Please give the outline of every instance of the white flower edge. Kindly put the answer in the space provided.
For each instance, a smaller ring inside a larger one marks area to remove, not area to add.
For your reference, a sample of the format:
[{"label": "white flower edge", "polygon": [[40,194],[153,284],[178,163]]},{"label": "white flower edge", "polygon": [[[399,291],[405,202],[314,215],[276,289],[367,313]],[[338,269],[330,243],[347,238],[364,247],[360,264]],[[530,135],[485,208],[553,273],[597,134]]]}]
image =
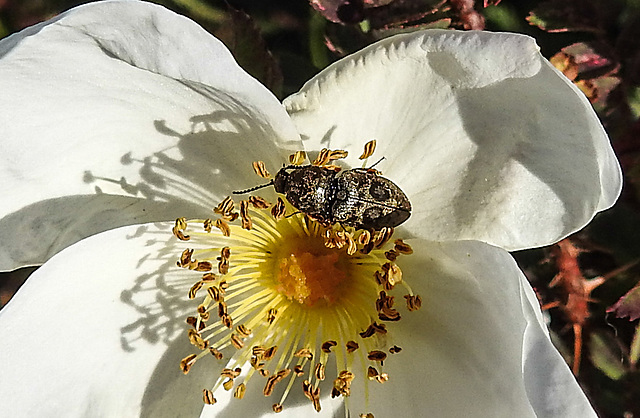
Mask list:
[{"label": "white flower edge", "polygon": [[0,41],[0,88],[5,99],[0,104],[0,125],[4,127],[0,147],[0,193],[7,197],[0,206],[0,236],[20,238],[15,240],[4,239],[0,248],[0,269],[6,270],[44,262],[56,252],[82,238],[120,225],[172,219],[179,207],[182,215],[200,214],[225,198],[211,191],[214,183],[227,192],[255,185],[260,179],[253,175],[250,164],[254,160],[265,160],[270,167],[280,167],[290,150],[301,149],[298,133],[277,98],[239,67],[226,47],[191,20],[151,3],[132,1],[109,1],[86,4]]},{"label": "white flower edge", "polygon": [[533,39],[525,35],[470,31],[428,30],[387,38],[333,64],[304,85],[301,90],[283,101],[309,150],[325,146],[352,151],[348,161],[353,167],[363,164],[357,158],[365,142],[376,138],[379,149],[369,163],[385,157],[376,167],[405,191],[414,204],[414,210],[406,226],[420,237],[433,240],[476,239],[511,250],[548,245],[581,228],[592,219],[595,213],[611,206],[620,194],[622,180],[621,171],[605,131],[584,95],[541,56]]},{"label": "white flower edge", "polygon": [[[0,350],[3,354],[0,385],[0,410],[10,415],[119,416],[147,415],[161,412],[166,415],[187,415],[201,412],[201,389],[211,387],[219,369],[225,365],[208,357],[198,362],[187,377],[182,376],[177,363],[194,349],[186,341],[184,318],[199,302],[185,303],[191,273],[172,267],[184,244],[169,237],[170,224],[149,224],[119,228],[87,238],[60,252],[38,270],[0,313]],[[369,381],[370,397],[365,405],[362,389],[364,371],[354,370],[358,376],[349,405],[353,412],[401,413],[409,417],[428,410],[438,416],[460,416],[465,413],[494,416],[516,411],[519,416],[550,416],[554,413],[579,417],[592,414],[590,406],[543,330],[539,309],[531,289],[508,252],[479,242],[434,243],[414,240],[414,254],[401,261],[405,279],[424,300],[420,311],[404,313],[401,322],[389,325],[394,342],[404,349],[386,360],[384,372],[390,372],[390,380],[382,386]],[[202,410],[204,416],[222,415],[230,411],[268,411],[273,399],[261,395],[262,381],[249,382],[247,399],[229,401],[229,393],[215,393],[220,403]],[[325,413],[340,407],[338,403],[325,401]],[[301,413],[292,394],[290,414]],[[312,413],[310,404],[303,410]]]}]

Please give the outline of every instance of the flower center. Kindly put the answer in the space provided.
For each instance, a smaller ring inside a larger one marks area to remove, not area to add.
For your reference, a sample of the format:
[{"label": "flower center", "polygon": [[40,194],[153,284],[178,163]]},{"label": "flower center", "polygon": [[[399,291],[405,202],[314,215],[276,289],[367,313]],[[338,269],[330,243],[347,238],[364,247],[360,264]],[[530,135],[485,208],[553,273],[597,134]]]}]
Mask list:
[{"label": "flower center", "polygon": [[[186,375],[196,361],[209,353],[221,361],[227,351],[232,350],[232,355],[214,388],[203,390],[204,403],[215,404],[214,393],[220,388],[233,391],[234,398],[242,398],[253,375],[259,374],[266,380],[262,391],[266,397],[280,391],[280,400],[273,404],[273,410],[279,413],[288,394],[298,378],[304,393],[320,412],[320,386],[329,373],[325,369],[332,356],[337,368],[332,374],[331,396],[350,396],[351,382],[356,378],[383,383],[389,378],[383,369],[383,361],[401,350],[397,345],[390,346],[386,323],[402,319],[394,305],[395,297],[390,295],[399,284],[408,291],[406,298],[408,310],[418,309],[421,302],[405,283],[396,261],[398,255],[411,253],[411,247],[397,239],[390,250],[383,249],[394,231],[385,229],[371,236],[367,231],[326,227],[302,214],[297,214],[278,220],[262,212],[245,210],[245,224],[252,228],[221,224],[208,220],[177,219],[173,234],[197,247],[184,251],[177,265],[203,273],[188,293],[191,300],[204,289],[207,295],[197,309],[197,316],[188,317],[190,342],[202,351],[182,359],[181,368]],[[204,225],[202,230],[192,228],[193,223]]]},{"label": "flower center", "polygon": [[290,300],[309,307],[328,305],[332,305],[338,302],[346,284],[345,279],[348,273],[347,262],[341,259],[341,254],[333,249],[327,248],[321,240],[304,238],[292,241],[282,246],[282,250],[277,257],[280,261],[276,275],[278,285],[277,290]]}]

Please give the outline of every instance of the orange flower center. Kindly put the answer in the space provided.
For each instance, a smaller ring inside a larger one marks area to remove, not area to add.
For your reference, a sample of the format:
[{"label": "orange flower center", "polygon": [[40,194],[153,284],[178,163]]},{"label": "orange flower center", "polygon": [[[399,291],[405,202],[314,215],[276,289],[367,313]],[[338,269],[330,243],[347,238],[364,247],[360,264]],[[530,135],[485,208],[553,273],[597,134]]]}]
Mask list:
[{"label": "orange flower center", "polygon": [[300,239],[285,245],[280,256],[279,269],[276,275],[277,279],[277,291],[290,299],[308,307],[331,305],[339,301],[340,295],[344,293],[345,278],[349,276],[345,270],[345,263],[340,258],[341,253],[323,245],[322,240],[312,239]]}]

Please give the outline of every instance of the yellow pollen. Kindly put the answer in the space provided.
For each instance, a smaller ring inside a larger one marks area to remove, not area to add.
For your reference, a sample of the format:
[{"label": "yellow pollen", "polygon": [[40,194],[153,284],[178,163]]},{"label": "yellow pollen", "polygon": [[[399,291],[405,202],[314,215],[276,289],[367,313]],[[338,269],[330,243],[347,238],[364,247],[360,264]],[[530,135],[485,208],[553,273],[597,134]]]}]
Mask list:
[{"label": "yellow pollen", "polygon": [[339,301],[345,279],[348,274],[338,265],[340,253],[323,245],[318,245],[319,240],[299,240],[300,242],[293,243],[288,255],[280,259],[279,270],[277,276],[277,290],[289,299],[309,307],[331,305]]}]

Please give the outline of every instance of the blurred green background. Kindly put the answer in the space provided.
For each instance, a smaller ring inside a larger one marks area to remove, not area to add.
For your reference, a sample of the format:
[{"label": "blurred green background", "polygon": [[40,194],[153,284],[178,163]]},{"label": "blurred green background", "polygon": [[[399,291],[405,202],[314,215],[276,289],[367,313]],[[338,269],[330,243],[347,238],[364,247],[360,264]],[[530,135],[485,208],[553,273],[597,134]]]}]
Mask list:
[{"label": "blurred green background", "polygon": [[[554,341],[572,369],[601,417],[640,417],[640,374],[637,369],[640,350],[638,319],[640,315],[640,208],[637,184],[640,180],[640,6],[640,0],[471,1],[395,0],[227,0],[164,0],[155,2],[188,16],[224,41],[241,65],[281,98],[299,89],[305,81],[332,62],[379,39],[399,32],[430,28],[451,28],[519,32],[535,37],[542,52],[561,71],[578,85],[592,102],[611,138],[625,174],[624,194],[614,208],[600,215],[584,230],[554,246],[514,254],[530,280],[548,317]],[[0,0],[0,39],[88,0]],[[0,275],[0,307],[5,305],[33,268]]]}]

